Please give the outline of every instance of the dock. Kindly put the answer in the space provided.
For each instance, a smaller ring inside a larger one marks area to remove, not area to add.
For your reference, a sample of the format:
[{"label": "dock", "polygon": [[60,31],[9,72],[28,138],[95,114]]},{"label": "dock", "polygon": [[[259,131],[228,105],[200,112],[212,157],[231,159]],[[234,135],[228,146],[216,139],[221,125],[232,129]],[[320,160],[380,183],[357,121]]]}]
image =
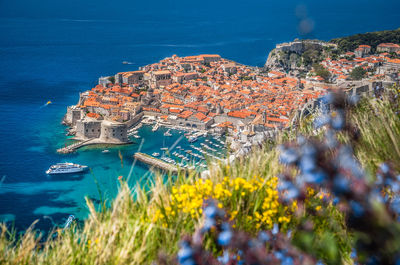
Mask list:
[{"label": "dock", "polygon": [[102,141],[97,138],[91,138],[93,139],[89,139],[77,142],[59,149],[57,149],[57,153],[64,154],[66,154],[74,152],[78,149],[82,147],[90,145],[94,145],[99,144],[99,145],[103,144],[116,145],[121,145],[132,144],[132,142],[108,142]]},{"label": "dock", "polygon": [[136,152],[133,157],[138,160],[144,163],[149,165],[160,169],[166,171],[176,173],[180,170],[184,170],[183,169],[179,169],[178,171],[178,167],[163,161],[147,154]]},{"label": "dock", "polygon": [[90,139],[86,140],[74,143],[70,145],[66,146],[62,148],[57,149],[57,153],[64,154],[72,153],[73,152],[81,147],[82,147],[89,144],[89,142],[93,139]]}]

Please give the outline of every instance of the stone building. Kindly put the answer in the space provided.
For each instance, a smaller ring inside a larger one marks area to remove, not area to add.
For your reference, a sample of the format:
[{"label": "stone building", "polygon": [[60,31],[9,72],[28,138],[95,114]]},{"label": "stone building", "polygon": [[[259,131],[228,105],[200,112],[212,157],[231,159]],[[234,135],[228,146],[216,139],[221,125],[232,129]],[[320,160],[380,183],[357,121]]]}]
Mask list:
[{"label": "stone building", "polygon": [[389,53],[396,52],[400,51],[400,45],[392,43],[382,43],[377,46],[377,52],[387,52]]},{"label": "stone building", "polygon": [[371,51],[371,46],[367,45],[359,45],[359,46],[354,52],[355,56],[359,58],[365,57],[364,56],[369,54]]},{"label": "stone building", "polygon": [[191,73],[176,73],[172,78],[173,81],[181,84],[185,82],[190,80],[197,79],[198,77],[198,73],[194,72],[189,72]]},{"label": "stone building", "polygon": [[144,80],[144,76],[145,72],[143,71],[130,71],[128,72],[121,72],[116,74],[115,77],[115,82],[116,84],[120,84],[124,83],[130,85],[135,84],[139,84],[139,85],[143,84]]},{"label": "stone building", "polygon": [[154,71],[151,73],[150,80],[150,86],[153,87],[164,87],[170,85],[172,82],[171,76],[172,76],[170,71],[168,70],[162,70],[160,71]]},{"label": "stone building", "polygon": [[132,71],[134,72],[129,72],[122,76],[122,82],[127,84],[130,85],[137,84],[142,85],[144,81],[144,71]]},{"label": "stone building", "polygon": [[221,66],[223,70],[225,73],[230,75],[231,74],[236,74],[237,70],[236,64],[234,63],[226,63],[228,64],[224,64]]},{"label": "stone building", "polygon": [[83,110],[80,108],[74,105],[67,108],[67,113],[64,119],[65,123],[72,125],[75,125],[77,120],[80,120],[83,116]]},{"label": "stone building", "polygon": [[216,54],[208,54],[206,55],[201,55],[201,56],[203,59],[205,64],[207,64],[213,62],[219,61],[221,60],[221,56]]},{"label": "stone building", "polygon": [[101,126],[100,140],[104,142],[111,143],[125,143],[129,142],[129,140],[127,134],[127,128],[126,124],[108,121],[102,121]]},{"label": "stone building", "polygon": [[98,81],[98,84],[103,86],[106,87],[108,87],[106,86],[112,82],[108,79],[111,77],[100,77]]},{"label": "stone building", "polygon": [[98,138],[100,137],[102,121],[97,120],[86,117],[86,118],[76,121],[76,136],[74,136],[78,139],[84,140],[85,139]]}]

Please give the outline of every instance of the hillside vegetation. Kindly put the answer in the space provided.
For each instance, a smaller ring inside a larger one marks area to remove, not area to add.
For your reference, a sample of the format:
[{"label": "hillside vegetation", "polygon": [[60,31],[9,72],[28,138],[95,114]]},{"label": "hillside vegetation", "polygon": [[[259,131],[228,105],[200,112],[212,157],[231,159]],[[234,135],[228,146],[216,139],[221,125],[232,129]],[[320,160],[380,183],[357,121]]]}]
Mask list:
[{"label": "hillside vegetation", "polygon": [[344,52],[353,51],[360,45],[370,45],[372,49],[372,52],[374,52],[377,46],[381,43],[393,43],[400,44],[400,28],[395,30],[389,30],[374,32],[365,33],[352,35],[350,36],[332,39],[330,42],[338,44],[338,48],[340,52]]},{"label": "hillside vegetation", "polygon": [[[275,224],[279,224],[281,231],[296,230],[301,221],[293,214],[298,208],[295,202],[288,206],[281,204],[277,188],[279,174],[287,170],[279,161],[279,153],[277,144],[286,142],[295,138],[295,134],[314,135],[315,131],[312,125],[312,117],[308,117],[295,132],[284,132],[275,143],[268,143],[248,156],[229,165],[219,164],[210,166],[210,173],[205,179],[194,173],[187,176],[181,175],[165,179],[161,176],[156,177],[148,191],[138,187],[131,189],[121,180],[119,194],[112,204],[111,208],[97,211],[91,202],[86,201],[91,214],[82,226],[75,225],[64,231],[59,231],[57,236],[49,235],[47,239],[42,239],[34,229],[34,225],[20,238],[3,224],[0,228],[0,264],[149,264],[158,259],[159,254],[174,255],[179,251],[179,242],[183,235],[193,233],[197,227],[204,225],[203,212],[203,203],[209,198],[217,199],[219,208],[224,208],[235,229],[241,230],[251,235],[256,235],[262,230],[271,230]],[[354,145],[355,153],[364,168],[368,170],[371,176],[375,174],[380,163],[391,160],[396,170],[400,170],[400,121],[398,115],[400,101],[391,94],[390,98],[364,100],[357,109],[349,113],[349,118],[358,127],[360,140]],[[353,244],[353,233],[346,228],[345,217],[336,206],[330,204],[324,211],[320,211],[323,199],[319,190],[309,190],[307,207],[321,213],[313,216],[316,224],[314,228],[315,237],[304,240],[295,237],[302,249],[308,249],[316,257],[329,264],[351,264],[350,255]],[[220,248],[210,239],[205,244],[206,248],[217,255],[222,253]],[[316,136],[321,138],[324,131],[319,131]],[[343,136],[341,140],[345,142],[351,140]]]}]

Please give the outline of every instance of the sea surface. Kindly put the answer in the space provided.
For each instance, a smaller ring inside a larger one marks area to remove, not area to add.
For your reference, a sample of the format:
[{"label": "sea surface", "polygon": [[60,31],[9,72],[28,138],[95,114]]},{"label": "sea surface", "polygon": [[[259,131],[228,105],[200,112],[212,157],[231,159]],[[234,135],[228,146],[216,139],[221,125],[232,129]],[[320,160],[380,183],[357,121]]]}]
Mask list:
[{"label": "sea surface", "polygon": [[[307,1],[300,3],[296,1],[152,1],[137,3],[133,1],[62,1],[0,1],[0,221],[4,221],[20,230],[26,229],[34,220],[38,219],[37,228],[48,231],[53,225],[62,225],[69,214],[73,214],[79,219],[84,219],[88,213],[85,201],[85,196],[97,201],[103,198],[112,201],[118,190],[118,176],[128,177],[133,163],[132,155],[139,149],[140,141],[144,139],[141,150],[150,154],[173,144],[182,135],[175,131],[172,137],[163,137],[164,128],[154,134],[149,127],[143,127],[139,133],[142,137],[132,145],[98,148],[88,147],[68,155],[58,155],[55,150],[71,141],[65,136],[65,128],[61,122],[67,106],[77,103],[79,93],[96,85],[98,77],[112,75],[120,71],[136,70],[140,66],[152,63],[171,55],[183,56],[204,53],[215,53],[244,64],[259,66],[264,64],[270,50],[278,43],[298,38],[316,38],[326,40],[355,33],[396,28],[400,27],[398,12],[400,5],[398,1]],[[92,170],[85,174],[48,177],[45,172],[51,164],[67,161],[88,165]],[[135,163],[130,180],[130,185],[153,178],[146,165]],[[184,138],[179,144],[186,149],[189,145]],[[121,61],[131,61],[133,65],[123,65]],[[105,148],[111,151],[106,154],[100,152]],[[49,99],[53,104],[44,105]]]}]

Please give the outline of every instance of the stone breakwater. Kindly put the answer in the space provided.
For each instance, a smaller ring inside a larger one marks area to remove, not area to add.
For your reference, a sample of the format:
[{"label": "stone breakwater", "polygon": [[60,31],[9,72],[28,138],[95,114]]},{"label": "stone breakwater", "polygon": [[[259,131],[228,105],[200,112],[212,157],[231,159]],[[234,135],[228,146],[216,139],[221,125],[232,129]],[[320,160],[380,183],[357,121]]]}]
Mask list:
[{"label": "stone breakwater", "polygon": [[133,143],[131,142],[113,142],[103,141],[99,139],[95,138],[93,139],[89,139],[78,142],[75,143],[64,147],[59,149],[57,149],[57,153],[64,154],[66,154],[74,152],[78,149],[85,146],[92,145],[112,144],[117,145],[124,145]]},{"label": "stone breakwater", "polygon": [[153,167],[155,167],[169,172],[176,173],[181,170],[184,170],[182,169],[177,169],[179,168],[175,166],[165,162],[161,160],[151,156],[143,153],[138,152],[136,153],[135,153],[133,157],[138,160]]}]

